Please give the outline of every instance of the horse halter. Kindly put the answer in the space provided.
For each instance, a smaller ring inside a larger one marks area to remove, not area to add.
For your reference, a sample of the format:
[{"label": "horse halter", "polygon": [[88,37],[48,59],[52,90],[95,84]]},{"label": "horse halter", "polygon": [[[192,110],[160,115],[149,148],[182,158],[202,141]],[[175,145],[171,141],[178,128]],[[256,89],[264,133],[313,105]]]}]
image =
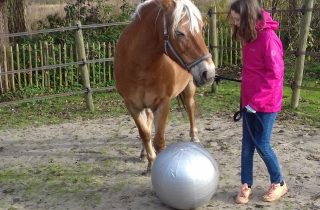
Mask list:
[{"label": "horse halter", "polygon": [[167,23],[165,15],[163,15],[164,34],[164,46],[165,54],[169,56],[168,52],[168,48],[170,50],[175,57],[180,63],[183,67],[189,71],[191,70],[191,68],[195,66],[205,60],[212,57],[213,56],[209,53],[205,55],[204,55],[192,62],[188,64],[180,57],[178,53],[170,42],[167,26]]}]

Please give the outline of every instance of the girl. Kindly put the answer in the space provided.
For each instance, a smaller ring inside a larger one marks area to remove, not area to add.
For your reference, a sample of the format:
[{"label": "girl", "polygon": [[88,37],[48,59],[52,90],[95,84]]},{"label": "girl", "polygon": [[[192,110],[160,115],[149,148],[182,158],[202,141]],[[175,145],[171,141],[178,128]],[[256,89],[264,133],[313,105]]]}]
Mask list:
[{"label": "girl", "polygon": [[283,179],[280,167],[276,156],[270,144],[270,139],[273,125],[275,121],[277,113],[281,110],[283,77],[284,73],[283,50],[281,41],[277,36],[275,32],[278,28],[278,22],[274,21],[267,12],[260,8],[257,0],[236,0],[231,3],[229,14],[233,21],[234,25],[234,37],[238,39],[242,42],[242,62],[243,66],[241,88],[241,105],[243,109],[243,129],[241,159],[241,185],[240,190],[236,197],[236,203],[241,204],[247,203],[252,192],[251,187],[253,183],[253,159],[255,149],[266,165],[270,177],[271,185],[263,197],[263,200],[269,202],[276,200],[283,196],[288,190],[287,186]]}]

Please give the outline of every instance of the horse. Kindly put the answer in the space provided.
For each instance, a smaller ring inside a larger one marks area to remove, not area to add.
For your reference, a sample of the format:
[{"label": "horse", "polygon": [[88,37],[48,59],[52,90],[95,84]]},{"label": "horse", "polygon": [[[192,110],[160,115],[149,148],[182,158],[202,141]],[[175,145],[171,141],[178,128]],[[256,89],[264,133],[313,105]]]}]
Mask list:
[{"label": "horse", "polygon": [[[187,112],[190,123],[190,133],[191,141],[195,142],[199,142],[197,135],[197,129],[195,125],[195,102],[194,97],[197,86],[202,86],[213,81],[215,74],[215,66],[202,36],[201,32],[203,25],[202,17],[200,12],[196,6],[189,0],[147,0],[137,6],[131,22],[127,25],[120,36],[116,46],[114,60],[114,74],[116,89],[121,96],[129,113],[133,119],[137,127],[143,145],[140,156],[142,158],[146,154],[148,161],[146,174],[150,174],[153,162],[159,152],[165,148],[165,130],[168,118],[170,100],[179,95]],[[154,138],[152,143],[152,127],[153,123],[155,128]]]}]

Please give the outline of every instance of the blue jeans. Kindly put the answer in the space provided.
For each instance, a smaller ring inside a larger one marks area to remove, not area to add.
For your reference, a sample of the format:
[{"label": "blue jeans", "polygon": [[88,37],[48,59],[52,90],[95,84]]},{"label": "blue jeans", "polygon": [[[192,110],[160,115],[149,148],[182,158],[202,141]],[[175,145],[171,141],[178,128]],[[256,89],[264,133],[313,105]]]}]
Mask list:
[{"label": "blue jeans", "polygon": [[243,136],[242,141],[241,164],[241,180],[242,184],[247,183],[250,187],[253,183],[253,159],[255,148],[264,162],[270,175],[270,179],[271,183],[279,183],[282,181],[282,177],[280,167],[276,156],[271,147],[270,142],[273,124],[274,124],[277,114],[278,113],[249,113],[243,110]]}]

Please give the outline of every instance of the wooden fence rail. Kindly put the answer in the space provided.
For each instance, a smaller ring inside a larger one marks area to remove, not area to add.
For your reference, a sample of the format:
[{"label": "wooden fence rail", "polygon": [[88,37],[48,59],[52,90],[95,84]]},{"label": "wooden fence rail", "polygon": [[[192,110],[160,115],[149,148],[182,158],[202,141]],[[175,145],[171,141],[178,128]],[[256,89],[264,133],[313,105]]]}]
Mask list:
[{"label": "wooden fence rail", "polygon": [[[74,86],[78,86],[80,74],[77,66],[59,67],[53,70],[53,71],[45,69],[33,71],[27,71],[21,72],[22,69],[29,69],[42,67],[50,65],[63,64],[79,60],[76,54],[76,45],[56,44],[58,45],[46,42],[39,42],[41,43],[34,44],[9,46],[9,47],[2,46],[3,52],[2,58],[3,64],[0,68],[0,87],[1,93],[19,90],[30,87],[35,87],[44,89],[49,88],[55,90],[62,87]],[[112,64],[110,61],[102,62],[89,65],[90,76],[92,84],[104,84],[113,81],[112,70]],[[115,46],[115,42],[110,43],[102,42],[103,43],[98,42],[96,43],[85,43],[87,60],[93,60],[99,58],[113,58],[113,50]]]}]

